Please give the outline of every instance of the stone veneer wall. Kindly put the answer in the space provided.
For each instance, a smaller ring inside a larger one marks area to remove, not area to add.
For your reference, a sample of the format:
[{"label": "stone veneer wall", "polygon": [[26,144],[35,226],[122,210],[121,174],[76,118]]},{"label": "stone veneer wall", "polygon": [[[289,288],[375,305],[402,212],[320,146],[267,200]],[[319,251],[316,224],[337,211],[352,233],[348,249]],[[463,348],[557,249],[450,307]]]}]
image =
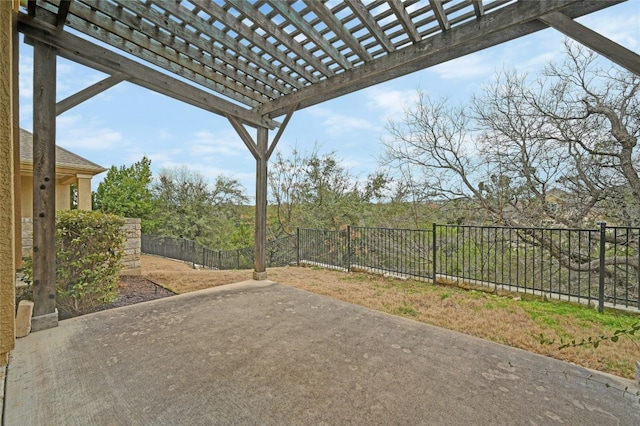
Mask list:
[{"label": "stone veneer wall", "polygon": [[22,258],[32,257],[33,250],[33,222],[32,218],[28,218],[22,217],[21,223],[22,229]]},{"label": "stone veneer wall", "polygon": [[125,218],[125,223],[123,227],[126,237],[122,262],[123,264],[123,268],[120,274],[123,275],[141,275],[141,263],[140,259],[141,249],[141,222],[140,218]]},{"label": "stone veneer wall", "polygon": [[[123,268],[120,275],[141,275],[141,269],[140,257],[141,251],[141,224],[139,218],[125,218],[125,223],[123,227],[126,237],[122,262]],[[32,255],[33,240],[33,223],[32,218],[26,218],[22,217],[22,258],[29,257]]]}]

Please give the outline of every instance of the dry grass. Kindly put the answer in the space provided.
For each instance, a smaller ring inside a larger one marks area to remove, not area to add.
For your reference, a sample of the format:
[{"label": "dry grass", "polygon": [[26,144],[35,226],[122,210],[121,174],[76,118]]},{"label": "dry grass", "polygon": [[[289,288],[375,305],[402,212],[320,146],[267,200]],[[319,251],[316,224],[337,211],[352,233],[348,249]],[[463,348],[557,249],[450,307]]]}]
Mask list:
[{"label": "dry grass", "polygon": [[[544,301],[538,298],[526,297],[510,294],[496,295],[477,290],[467,290],[445,285],[435,286],[421,282],[387,278],[360,273],[346,273],[316,268],[285,267],[268,269],[268,279],[287,285],[345,301],[471,335],[627,378],[634,378],[635,360],[640,360],[640,336],[624,336],[616,343],[605,341],[597,349],[592,346],[582,346],[559,349],[560,341],[582,340],[591,336],[612,335],[618,328],[628,328],[640,317],[611,312],[602,315],[591,309],[566,303]],[[142,256],[142,269],[145,276],[175,292],[182,293],[252,279],[252,271],[225,271],[195,270],[185,263],[151,256]],[[541,342],[540,335],[553,344]]]}]

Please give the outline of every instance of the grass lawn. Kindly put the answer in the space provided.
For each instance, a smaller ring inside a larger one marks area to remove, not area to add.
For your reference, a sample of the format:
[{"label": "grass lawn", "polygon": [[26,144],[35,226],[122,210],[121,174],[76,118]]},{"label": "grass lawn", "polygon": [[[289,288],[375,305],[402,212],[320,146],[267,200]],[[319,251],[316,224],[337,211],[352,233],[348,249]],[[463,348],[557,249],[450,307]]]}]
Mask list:
[{"label": "grass lawn", "polygon": [[[435,287],[430,283],[389,278],[361,273],[347,273],[316,268],[287,267],[268,269],[268,279],[276,282],[407,318],[471,335],[577,364],[582,366],[631,379],[635,376],[635,361],[640,359],[640,331],[633,336],[623,335],[615,342],[604,340],[596,348],[593,344],[560,348],[564,343],[579,342],[600,336],[613,336],[616,330],[630,329],[640,321],[640,314],[610,311],[600,314],[595,309],[571,303],[547,300],[528,295],[509,293],[492,294],[485,289],[463,289],[444,283]],[[143,275],[177,293],[183,293],[225,284],[252,279],[252,270],[226,271],[194,270],[186,263],[155,257],[142,255]]]}]

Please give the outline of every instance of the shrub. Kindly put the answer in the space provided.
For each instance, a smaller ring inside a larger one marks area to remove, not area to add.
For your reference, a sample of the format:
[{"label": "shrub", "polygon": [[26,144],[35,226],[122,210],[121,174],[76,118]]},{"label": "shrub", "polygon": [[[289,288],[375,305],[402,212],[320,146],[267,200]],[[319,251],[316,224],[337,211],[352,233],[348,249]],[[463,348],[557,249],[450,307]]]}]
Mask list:
[{"label": "shrub", "polygon": [[[117,216],[93,211],[70,210],[68,211],[58,211],[56,215],[56,304],[62,317],[74,316],[89,312],[98,305],[112,302],[117,298],[118,275],[122,267],[121,263],[124,247],[123,219]],[[31,259],[26,259],[24,272],[26,282],[31,283],[33,278],[33,263]]]}]

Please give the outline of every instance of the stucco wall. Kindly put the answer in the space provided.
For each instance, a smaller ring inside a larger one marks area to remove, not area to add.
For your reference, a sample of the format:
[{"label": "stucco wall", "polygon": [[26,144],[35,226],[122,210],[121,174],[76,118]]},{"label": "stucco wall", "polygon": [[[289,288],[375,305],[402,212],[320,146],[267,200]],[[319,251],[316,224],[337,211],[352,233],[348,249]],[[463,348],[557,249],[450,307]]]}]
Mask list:
[{"label": "stucco wall", "polygon": [[8,354],[15,346],[15,204],[14,200],[15,182],[15,134],[17,130],[15,112],[17,93],[17,74],[14,65],[17,61],[16,37],[17,31],[15,15],[12,2],[0,1],[0,239],[0,366],[4,366],[8,361]]},{"label": "stucco wall", "polygon": [[[21,205],[22,217],[33,217],[33,177],[29,175],[24,175],[20,177],[21,185]],[[56,181],[56,210],[69,210],[71,206],[71,191],[70,184],[62,184]],[[85,210],[91,210],[91,205]]]},{"label": "stucco wall", "polygon": [[21,217],[32,217],[33,203],[33,176],[21,176]]}]

